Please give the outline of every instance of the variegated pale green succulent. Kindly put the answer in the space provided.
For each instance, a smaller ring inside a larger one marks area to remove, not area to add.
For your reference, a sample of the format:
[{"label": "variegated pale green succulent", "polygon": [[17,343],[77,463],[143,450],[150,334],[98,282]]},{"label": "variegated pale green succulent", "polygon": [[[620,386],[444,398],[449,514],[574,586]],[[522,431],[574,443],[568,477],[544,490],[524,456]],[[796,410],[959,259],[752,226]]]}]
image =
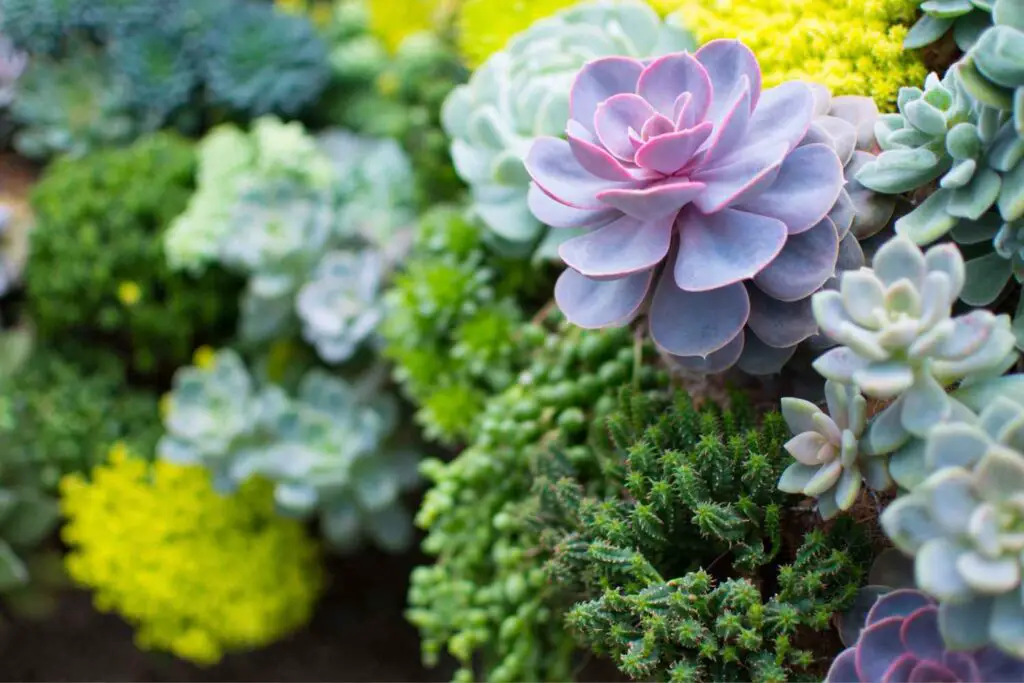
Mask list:
[{"label": "variegated pale green succulent", "polygon": [[911,492],[892,503],[881,516],[882,526],[898,548],[915,557],[916,585],[939,600],[939,626],[947,645],[955,649],[972,650],[990,643],[1016,657],[1024,659],[1024,594],[1021,581],[1024,563],[1024,408],[1009,399],[998,398],[987,406],[976,423],[939,424],[933,428],[926,444],[925,461],[934,472]]},{"label": "variegated pale green succulent", "polygon": [[841,346],[826,352],[813,365],[828,380],[857,385],[866,396],[894,401],[872,420],[865,441],[868,454],[892,453],[914,435],[925,438],[933,426],[951,415],[954,407],[946,392],[949,385],[966,378],[1003,369],[1015,346],[1009,316],[978,310],[953,318],[950,312],[964,285],[966,275],[963,259],[955,245],[947,244],[931,247],[926,254],[906,237],[896,237],[881,246],[870,267],[842,274],[838,291],[824,291],[815,295],[811,304],[822,332]]},{"label": "variegated pale green succulent", "polygon": [[785,444],[786,451],[797,460],[783,472],[778,485],[780,490],[791,493],[800,493],[817,499],[817,509],[825,520],[829,519],[840,511],[848,510],[856,501],[864,484],[875,490],[885,490],[892,486],[884,457],[863,457],[859,443],[867,423],[867,403],[856,387],[827,380],[825,386],[828,414],[806,399],[782,398],[782,416],[795,437]]},{"label": "variegated pale green succulent", "polygon": [[530,179],[523,160],[534,139],[543,136],[563,136],[569,115],[569,93],[572,82],[583,63],[597,58],[616,55],[643,58],[694,48],[693,37],[673,23],[663,22],[647,4],[633,0],[596,0],[579,4],[537,22],[511,40],[503,51],[495,53],[474,73],[469,83],[453,90],[444,103],[441,123],[452,140],[451,153],[457,172],[470,187],[475,210],[490,229],[499,245],[510,251],[530,251],[543,232],[543,226],[533,217],[526,202]]}]

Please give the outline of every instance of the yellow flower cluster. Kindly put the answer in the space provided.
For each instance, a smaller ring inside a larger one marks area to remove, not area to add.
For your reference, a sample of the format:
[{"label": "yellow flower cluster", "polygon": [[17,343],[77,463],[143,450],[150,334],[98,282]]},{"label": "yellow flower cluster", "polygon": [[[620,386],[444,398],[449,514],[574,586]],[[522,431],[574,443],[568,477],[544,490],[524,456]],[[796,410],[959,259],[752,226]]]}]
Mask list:
[{"label": "yellow flower cluster", "polygon": [[300,522],[279,517],[275,513],[270,482],[252,479],[233,496],[222,496],[213,490],[208,472],[200,467],[157,462],[153,465],[131,456],[122,443],[111,448],[109,463],[95,468],[91,482],[78,475],[67,476],[61,483],[62,509],[68,520],[62,536],[71,549],[65,560],[69,574],[77,583],[95,590],[94,602],[100,611],[116,611],[137,627],[136,642],[141,648],[166,650],[203,666],[217,662],[225,652],[262,647],[307,623],[324,583],[319,550]]},{"label": "yellow flower cluster", "polygon": [[405,38],[416,33],[433,29],[441,25],[458,0],[366,0],[370,16],[370,29],[393,54]]},{"label": "yellow flower cluster", "polygon": [[902,51],[902,43],[916,15],[919,0],[652,0],[663,10],[682,10],[681,19],[701,42],[719,38],[738,38],[751,47],[760,60],[766,87],[796,79],[816,81],[829,87],[835,95],[852,94],[872,96],[883,111],[893,111],[900,86],[918,84],[924,80],[926,69],[915,53]]},{"label": "yellow flower cluster", "polygon": [[463,0],[460,5],[458,20],[458,46],[464,61],[470,68],[477,68],[492,54],[502,49],[511,37],[524,30],[537,20],[550,16],[563,9],[577,4],[578,0]]}]

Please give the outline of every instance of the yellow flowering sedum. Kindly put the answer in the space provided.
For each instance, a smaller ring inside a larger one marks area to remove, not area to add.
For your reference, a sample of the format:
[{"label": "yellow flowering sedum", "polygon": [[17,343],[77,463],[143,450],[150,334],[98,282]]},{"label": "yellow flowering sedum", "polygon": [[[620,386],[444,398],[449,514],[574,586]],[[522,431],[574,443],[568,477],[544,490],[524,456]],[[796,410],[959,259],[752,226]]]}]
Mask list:
[{"label": "yellow flowering sedum", "polygon": [[578,0],[463,0],[460,6],[458,22],[458,37],[459,49],[466,64],[472,68],[478,67],[492,54],[502,49],[511,37],[527,28],[536,20],[550,16],[563,9],[576,4]]},{"label": "yellow flowering sedum", "polygon": [[62,536],[71,549],[65,560],[69,574],[77,583],[95,590],[94,602],[101,611],[116,611],[137,628],[136,641],[141,648],[165,650],[204,666],[217,662],[226,652],[256,648],[277,640],[308,622],[323,584],[319,550],[300,522],[280,517],[275,513],[271,483],[257,479],[249,481],[233,496],[223,496],[213,490],[208,472],[200,467],[148,462],[131,456],[122,444],[111,449],[109,463],[94,469],[91,482],[78,475],[67,476],[61,483],[62,509],[68,520]]},{"label": "yellow flowering sedum", "polygon": [[681,16],[700,42],[721,38],[737,38],[749,45],[759,57],[766,87],[796,79],[817,81],[829,87],[834,95],[854,94],[872,96],[883,111],[893,111],[898,91],[901,86],[921,83],[927,72],[916,53],[903,51],[902,43],[916,16],[919,0],[652,0],[659,10],[682,9]]},{"label": "yellow flowering sedum", "polygon": [[416,33],[433,29],[443,22],[443,19],[456,0],[366,0],[370,16],[370,29],[385,45],[390,52],[394,53],[405,38]]}]

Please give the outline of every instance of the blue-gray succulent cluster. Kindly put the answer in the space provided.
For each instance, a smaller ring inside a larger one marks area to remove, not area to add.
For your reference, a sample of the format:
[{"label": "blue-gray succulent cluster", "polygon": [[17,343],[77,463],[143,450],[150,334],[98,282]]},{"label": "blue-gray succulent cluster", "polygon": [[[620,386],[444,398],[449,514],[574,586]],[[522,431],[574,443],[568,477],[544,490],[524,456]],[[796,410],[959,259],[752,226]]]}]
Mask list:
[{"label": "blue-gray succulent cluster", "polygon": [[219,489],[229,491],[256,474],[275,482],[275,501],[284,513],[300,517],[318,516],[324,536],[338,550],[354,550],[365,537],[387,550],[403,550],[412,540],[411,518],[402,506],[401,495],[417,482],[417,454],[388,446],[397,424],[397,405],[392,396],[373,384],[355,385],[317,369],[305,373],[294,396],[274,384],[259,386],[238,354],[228,349],[217,351],[210,366],[185,368],[176,373],[173,391],[168,395],[164,420],[166,433],[157,446],[159,457],[178,463],[199,464],[210,470]]},{"label": "blue-gray succulent cluster", "polygon": [[908,33],[904,42],[904,48],[909,49],[921,48],[933,43],[950,32],[960,50],[966,51],[977,41],[982,32],[992,24],[991,14],[994,4],[993,0],[920,0],[922,15]]},{"label": "blue-gray succulent cluster", "polygon": [[457,173],[470,187],[475,211],[492,232],[495,243],[510,252],[531,251],[544,232],[544,226],[531,213],[526,200],[531,181],[523,162],[533,140],[542,136],[564,136],[569,112],[569,91],[578,70],[588,61],[602,57],[623,55],[640,60],[696,47],[691,36],[674,22],[663,22],[646,3],[597,0],[577,5],[535,23],[511,39],[505,49],[492,55],[472,76],[469,83],[452,90],[442,109],[442,124],[452,140],[451,152]]}]

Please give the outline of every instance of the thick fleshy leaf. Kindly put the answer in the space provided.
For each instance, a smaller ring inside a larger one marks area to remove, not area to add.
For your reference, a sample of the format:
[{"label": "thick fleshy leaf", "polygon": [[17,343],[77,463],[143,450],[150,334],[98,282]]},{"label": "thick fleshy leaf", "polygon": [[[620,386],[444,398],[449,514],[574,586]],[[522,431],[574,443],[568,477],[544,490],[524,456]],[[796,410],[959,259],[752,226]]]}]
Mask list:
[{"label": "thick fleshy leaf", "polygon": [[535,218],[542,223],[555,228],[573,228],[594,227],[607,223],[619,215],[619,211],[608,208],[595,210],[587,209],[580,209],[564,204],[553,198],[542,190],[536,183],[531,183],[527,197],[527,204],[530,211]]},{"label": "thick fleshy leaf", "polygon": [[819,466],[810,466],[797,462],[793,462],[784,471],[780,477],[777,487],[780,491],[793,494],[804,494],[804,491],[808,484],[817,474],[819,470]]},{"label": "thick fleshy leaf", "polygon": [[834,489],[834,495],[836,504],[839,509],[843,511],[849,510],[857,500],[862,487],[862,480],[861,475],[858,469],[844,469]]},{"label": "thick fleshy leaf", "polygon": [[741,76],[745,76],[749,79],[751,87],[751,106],[756,108],[761,92],[761,71],[756,58],[751,50],[738,40],[720,39],[710,41],[701,47],[696,53],[695,57],[703,66],[709,75],[714,95],[706,118],[716,122],[721,119],[734,84],[738,82]]},{"label": "thick fleshy leaf", "polygon": [[657,183],[653,183],[637,189],[612,189],[601,192],[597,196],[599,201],[639,220],[648,221],[667,217],[674,221],[676,214],[704,190],[705,184],[677,178],[668,178]]},{"label": "thick fleshy leaf", "polygon": [[926,273],[926,265],[925,256],[917,246],[907,238],[895,237],[886,242],[876,253],[872,262],[872,268],[875,274],[885,286],[891,286],[902,279],[908,280],[915,288],[920,289],[923,284]]},{"label": "thick fleshy leaf", "polygon": [[907,616],[901,629],[901,639],[908,650],[920,659],[926,659],[941,660],[945,649],[938,635],[938,612],[936,608],[931,607],[916,610]]},{"label": "thick fleshy leaf", "polygon": [[[781,399],[780,407],[782,415],[791,433],[797,435],[807,432],[816,432],[816,423],[813,417],[822,413],[818,406],[804,399],[786,397]],[[815,464],[813,461],[805,464]]]},{"label": "thick fleshy leaf", "polygon": [[748,328],[745,332],[746,339],[742,354],[736,362],[737,367],[744,373],[754,376],[764,376],[779,373],[796,352],[797,345],[778,348],[770,346],[761,340],[749,325],[748,320]]},{"label": "thick fleshy leaf", "polygon": [[943,421],[948,416],[952,409],[944,388],[930,375],[924,374],[915,380],[912,386],[905,392],[901,417],[904,427],[913,434],[921,438],[927,437],[931,428]]},{"label": "thick fleshy leaf", "polygon": [[1006,449],[993,449],[979,462],[974,473],[976,486],[987,501],[1003,501],[1021,493],[1024,489],[1024,456]]},{"label": "thick fleshy leaf", "polygon": [[973,482],[969,473],[959,468],[949,468],[938,471],[929,477],[919,490],[927,500],[932,518],[943,530],[946,534],[954,536],[963,535],[967,530],[973,513],[980,503],[973,490]]},{"label": "thick fleshy leaf", "polygon": [[590,329],[627,324],[638,314],[650,287],[654,271],[636,273],[617,280],[600,281],[587,278],[572,269],[566,269],[557,280],[555,288],[555,300],[567,319],[577,326]]},{"label": "thick fleshy leaf", "polygon": [[846,347],[838,347],[827,352],[814,361],[813,366],[816,371],[826,379],[848,384],[853,383],[854,374],[868,366],[869,362],[854,353]]},{"label": "thick fleshy leaf", "polygon": [[933,519],[925,502],[916,497],[908,495],[898,498],[884,510],[879,520],[883,528],[896,547],[907,554],[919,553],[926,543],[941,539],[943,531]]},{"label": "thick fleshy leaf", "polygon": [[838,460],[834,460],[819,467],[817,472],[807,483],[804,489],[804,493],[809,496],[814,497],[822,496],[827,491],[833,488],[839,480],[843,472],[842,463]]},{"label": "thick fleshy leaf", "polygon": [[708,138],[713,130],[713,125],[709,122],[703,122],[697,126],[689,129],[663,135],[647,142],[636,152],[635,159],[636,164],[643,168],[669,175],[681,169]]},{"label": "thick fleshy leaf", "polygon": [[526,167],[532,178],[546,193],[563,202],[580,208],[591,209],[600,209],[605,208],[596,197],[599,192],[615,187],[622,188],[626,184],[616,183],[598,178],[590,173],[580,165],[567,141],[554,138],[538,138],[533,144],[525,160]]},{"label": "thick fleshy leaf", "polygon": [[964,553],[964,548],[944,538],[935,538],[925,543],[918,552],[915,562],[915,574],[918,587],[942,601],[956,602],[967,600],[973,591],[956,568],[958,559]]},{"label": "thick fleshy leaf", "polygon": [[629,161],[634,160],[635,150],[629,136],[629,130],[640,131],[648,119],[655,113],[652,107],[641,97],[632,93],[618,94],[599,104],[594,116],[594,128],[602,145],[616,157]]},{"label": "thick fleshy leaf", "polygon": [[674,119],[678,113],[674,108],[678,98],[683,93],[689,93],[691,97],[688,106],[693,109],[694,120],[702,120],[712,100],[712,86],[710,78],[703,65],[691,54],[684,52],[677,52],[656,59],[646,66],[639,78],[635,92],[645,99],[659,112]]},{"label": "thick fleshy leaf", "polygon": [[985,557],[975,552],[967,552],[960,556],[957,563],[957,569],[974,590],[986,594],[995,594],[1007,592],[1019,586],[1021,578],[1020,560],[1015,557],[1005,557],[994,559]]},{"label": "thick fleshy leaf", "polygon": [[901,588],[887,593],[874,604],[868,613],[865,624],[869,626],[891,618],[902,618],[919,610],[935,607],[935,601],[925,594],[912,588]]},{"label": "thick fleshy leaf", "polygon": [[856,180],[855,176],[858,170],[875,157],[871,154],[859,150],[854,152],[853,158],[844,170],[847,180],[845,191],[854,205],[855,216],[849,229],[860,239],[866,239],[876,234],[886,227],[893,215],[896,205],[896,197],[871,191]]},{"label": "thick fleshy leaf", "polygon": [[989,642],[989,626],[992,614],[992,600],[981,596],[974,596],[964,601],[952,602],[943,602],[939,607],[939,627],[944,640],[950,648],[967,651],[982,647]]},{"label": "thick fleshy leaf", "polygon": [[839,243],[835,227],[828,218],[824,218],[812,229],[796,235],[790,234],[783,249],[771,263],[754,277],[755,284],[764,292],[779,300],[788,302],[800,300],[810,296],[835,274]]},{"label": "thick fleshy leaf", "polygon": [[836,448],[828,442],[824,436],[812,431],[808,431],[796,435],[785,444],[785,448],[797,461],[810,466],[819,465],[835,459]]},{"label": "thick fleshy leaf", "polygon": [[739,204],[765,190],[773,183],[785,158],[787,151],[784,145],[777,143],[755,146],[724,158],[708,167],[699,169],[691,175],[691,180],[702,182],[708,186],[705,192],[694,200],[694,204],[702,213],[711,214],[717,212],[732,204]]},{"label": "thick fleshy leaf", "polygon": [[746,139],[762,144],[782,143],[786,145],[788,150],[792,151],[801,143],[812,123],[814,104],[814,96],[807,84],[799,81],[790,81],[763,91],[748,125]]},{"label": "thick fleshy leaf", "polygon": [[966,262],[965,266],[967,275],[965,285],[959,297],[967,304],[973,306],[988,306],[1000,295],[1005,288],[1012,274],[1012,262],[993,252]]},{"label": "thick fleshy leaf", "polygon": [[640,132],[640,136],[641,140],[647,140],[670,133],[675,131],[675,126],[673,121],[667,117],[659,113],[655,112],[644,124]]},{"label": "thick fleshy leaf", "polygon": [[606,57],[591,61],[584,66],[577,75],[570,92],[570,117],[592,132],[595,113],[599,104],[617,94],[635,92],[639,78],[644,68],[641,62],[625,57]]},{"label": "thick fleshy leaf", "polygon": [[1020,591],[1018,590],[995,598],[992,609],[992,614],[989,633],[996,645],[1004,651],[1020,659],[1024,659],[1024,606],[1021,601]]},{"label": "thick fleshy leaf", "polygon": [[775,218],[786,223],[790,235],[805,232],[818,224],[831,210],[844,185],[843,169],[835,153],[825,145],[807,145],[794,150],[784,161],[774,182],[766,190],[755,197],[736,205],[738,209]]},{"label": "thick fleshy leaf", "polygon": [[520,191],[517,190],[506,195],[499,201],[485,201],[475,194],[476,202],[474,206],[474,210],[485,224],[499,237],[515,243],[532,242],[543,228],[532,214]]},{"label": "thick fleshy leaf", "polygon": [[920,18],[906,35],[903,47],[908,50],[922,48],[936,41],[944,35],[953,24],[953,20],[934,17],[926,14]]},{"label": "thick fleshy leaf", "polygon": [[866,455],[875,456],[892,453],[906,444],[912,437],[903,425],[901,417],[902,409],[902,399],[897,399],[874,417],[869,424],[865,437],[861,441],[862,450]]},{"label": "thick fleshy leaf", "polygon": [[857,216],[857,208],[854,204],[845,186],[840,192],[835,203],[829,212],[828,217],[836,226],[837,232],[842,239],[846,237],[852,227]]},{"label": "thick fleshy leaf", "polygon": [[[912,369],[902,362],[896,361],[892,362],[875,362],[859,370],[854,373],[853,380],[862,390],[866,395],[881,399],[890,399],[906,392],[914,385],[915,381]],[[903,425],[909,429],[906,420]]]},{"label": "thick fleshy leaf", "polygon": [[694,209],[688,209],[681,214],[677,223],[680,239],[680,246],[673,273],[676,284],[685,291],[698,292],[712,290],[739,283],[759,273],[777,257],[785,245],[787,234],[785,224],[777,220],[728,208],[712,215],[704,215]]},{"label": "thick fleshy leaf", "polygon": [[628,170],[622,166],[621,162],[598,145],[572,133],[574,127],[582,127],[576,121],[570,121],[567,138],[573,153],[580,164],[586,171],[599,178],[616,182],[629,182],[634,179]]},{"label": "thick fleshy leaf", "polygon": [[856,658],[856,650],[853,648],[849,648],[840,653],[833,661],[826,676],[826,683],[847,683],[860,680],[857,671],[855,662]]},{"label": "thick fleshy leaf", "polygon": [[[948,212],[948,208],[951,197],[951,192],[940,189],[931,195],[913,210],[896,221],[895,228],[897,234],[908,237],[918,244],[928,244],[940,238],[950,231],[956,224],[958,219]],[[859,175],[858,180],[863,181]]]},{"label": "thick fleshy leaf", "polygon": [[649,314],[651,335],[655,343],[668,353],[678,356],[706,356],[724,347],[742,331],[750,311],[750,305],[746,290],[740,283],[705,292],[687,292],[677,287],[670,273],[665,272],[660,279],[654,295]]},{"label": "thick fleshy leaf", "polygon": [[961,467],[969,470],[979,461],[989,448],[989,442],[975,426],[964,424],[942,424],[933,426],[924,451],[925,463],[930,470]]},{"label": "thick fleshy leaf", "polygon": [[648,221],[641,221],[629,216],[624,216],[602,227],[564,242],[559,249],[559,255],[568,266],[587,277],[598,279],[616,278],[640,271],[651,270],[665,259],[669,250],[675,217],[671,215]]},{"label": "thick fleshy leaf", "polygon": [[875,146],[875,140],[874,125],[880,115],[874,99],[870,97],[854,95],[832,97],[829,115],[842,119],[854,125],[857,131],[856,148],[860,150],[869,150]]},{"label": "thick fleshy leaf", "polygon": [[883,675],[893,662],[903,654],[903,646],[900,640],[900,631],[903,620],[895,617],[876,621],[862,630],[858,645],[855,649],[856,654],[856,667],[861,676],[857,680],[880,681]]},{"label": "thick fleshy leaf", "polygon": [[792,347],[814,335],[818,329],[811,307],[811,302],[809,298],[792,302],[783,302],[763,292],[759,288],[748,283],[747,286],[751,307],[748,326],[758,338],[768,346],[779,349]]},{"label": "thick fleshy leaf", "polygon": [[715,124],[714,131],[705,149],[705,154],[702,164],[712,164],[727,156],[737,148],[745,139],[747,128],[751,114],[751,96],[749,80],[744,76],[734,85],[728,103],[720,119]]},{"label": "thick fleshy leaf", "polygon": [[735,365],[746,348],[746,335],[742,330],[736,337],[722,348],[706,356],[668,356],[676,366],[688,372],[704,375],[721,373]]}]

